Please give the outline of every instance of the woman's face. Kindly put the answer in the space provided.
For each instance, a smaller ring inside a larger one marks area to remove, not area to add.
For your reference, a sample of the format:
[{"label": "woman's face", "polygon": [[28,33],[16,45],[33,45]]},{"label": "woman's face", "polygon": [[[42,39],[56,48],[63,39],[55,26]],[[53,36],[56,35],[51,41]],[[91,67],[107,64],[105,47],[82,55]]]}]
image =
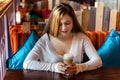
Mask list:
[{"label": "woman's face", "polygon": [[59,35],[64,36],[69,36],[71,33],[71,31],[73,27],[73,21],[71,17],[67,14],[66,14],[64,15],[63,15],[60,21],[59,26],[60,27],[59,31]]}]

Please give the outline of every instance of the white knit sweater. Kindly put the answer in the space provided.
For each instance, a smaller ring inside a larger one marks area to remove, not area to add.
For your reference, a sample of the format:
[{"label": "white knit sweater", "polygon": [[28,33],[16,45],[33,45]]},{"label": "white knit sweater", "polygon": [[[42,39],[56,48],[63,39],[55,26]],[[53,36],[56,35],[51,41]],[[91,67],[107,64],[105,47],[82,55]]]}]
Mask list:
[{"label": "white knit sweater", "polygon": [[[38,41],[28,55],[25,60],[23,66],[24,69],[32,69],[37,70],[50,71],[55,72],[55,64],[58,62],[62,62],[63,60],[63,56],[58,55],[55,51],[49,39],[47,34],[44,34]],[[71,47],[69,52],[73,54],[74,58],[74,61],[77,65],[77,72],[87,71],[88,70],[92,70],[97,68],[101,66],[102,66],[102,62],[97,52],[93,46],[90,40],[86,35],[81,33],[76,33],[78,34],[74,35],[72,42]],[[84,63],[81,63],[83,59],[83,55],[85,52],[89,59],[90,60]]]}]

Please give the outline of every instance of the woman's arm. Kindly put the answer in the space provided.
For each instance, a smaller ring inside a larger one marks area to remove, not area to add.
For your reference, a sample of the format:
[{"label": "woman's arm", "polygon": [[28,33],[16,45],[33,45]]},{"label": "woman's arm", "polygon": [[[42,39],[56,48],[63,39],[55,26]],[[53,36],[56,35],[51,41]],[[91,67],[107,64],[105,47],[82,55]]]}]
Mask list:
[{"label": "woman's arm", "polygon": [[[44,50],[46,45],[45,45],[43,40],[41,39],[39,39],[39,40],[35,45],[31,51],[30,51],[25,60],[23,64],[23,68],[26,69],[30,69],[39,70],[50,71],[54,71],[54,65],[56,64],[50,63],[46,63],[44,62],[44,58],[43,53],[46,53],[44,51],[46,50]],[[44,54],[44,55],[48,56],[45,54]]]},{"label": "woman's arm", "polygon": [[78,64],[76,64],[77,68],[77,73],[80,72],[91,70],[98,68],[102,66],[102,61],[97,52],[90,40],[87,36],[84,37],[83,46],[84,50],[89,59],[90,60],[84,63]]}]

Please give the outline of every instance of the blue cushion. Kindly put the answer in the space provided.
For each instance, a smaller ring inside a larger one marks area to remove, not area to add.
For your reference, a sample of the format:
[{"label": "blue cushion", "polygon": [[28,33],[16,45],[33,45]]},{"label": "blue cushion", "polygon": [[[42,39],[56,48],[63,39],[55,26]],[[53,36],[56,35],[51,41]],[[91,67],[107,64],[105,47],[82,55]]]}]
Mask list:
[{"label": "blue cushion", "polygon": [[39,37],[39,36],[36,31],[33,30],[25,42],[19,50],[13,55],[9,58],[8,59],[6,63],[8,63],[6,65],[8,69],[23,69],[23,63],[26,57],[37,41],[38,41]]},{"label": "blue cushion", "polygon": [[99,54],[103,62],[103,67],[120,67],[120,34],[116,33],[118,32],[114,30],[111,30],[111,31],[107,38],[103,44],[98,50],[98,54]]}]

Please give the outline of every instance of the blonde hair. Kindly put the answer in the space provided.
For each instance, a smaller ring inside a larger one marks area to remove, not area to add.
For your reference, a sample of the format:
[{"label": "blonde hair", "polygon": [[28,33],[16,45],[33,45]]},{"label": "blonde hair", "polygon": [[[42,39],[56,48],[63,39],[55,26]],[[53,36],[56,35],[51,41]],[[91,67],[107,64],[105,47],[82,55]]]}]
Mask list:
[{"label": "blonde hair", "polygon": [[72,31],[73,33],[77,33],[80,32],[85,33],[81,26],[80,26],[75,14],[73,9],[70,5],[63,3],[59,4],[58,4],[52,11],[49,18],[48,23],[47,23],[43,32],[43,34],[46,33],[51,34],[53,36],[57,37],[59,33],[59,24],[60,20],[63,15],[67,14],[72,18],[73,22],[73,26]]}]

